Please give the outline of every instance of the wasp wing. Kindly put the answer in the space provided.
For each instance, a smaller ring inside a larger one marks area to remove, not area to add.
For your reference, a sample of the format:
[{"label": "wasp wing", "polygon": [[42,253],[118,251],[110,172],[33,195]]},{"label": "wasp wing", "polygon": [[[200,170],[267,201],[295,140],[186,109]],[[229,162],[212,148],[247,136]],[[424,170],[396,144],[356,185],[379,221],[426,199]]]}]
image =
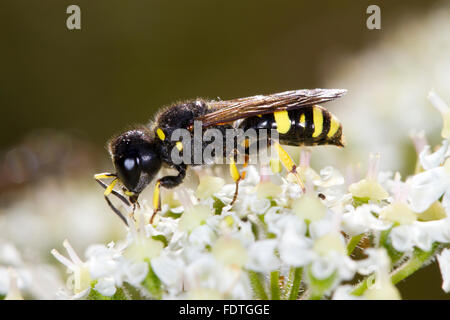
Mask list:
[{"label": "wasp wing", "polygon": [[290,110],[325,102],[336,99],[344,95],[348,91],[344,89],[306,89],[300,90],[287,91],[269,95],[261,95],[224,101],[212,101],[207,103],[212,112],[195,119],[202,122],[203,127],[208,127],[217,124],[228,123],[236,120],[253,116],[265,114],[283,110]]}]

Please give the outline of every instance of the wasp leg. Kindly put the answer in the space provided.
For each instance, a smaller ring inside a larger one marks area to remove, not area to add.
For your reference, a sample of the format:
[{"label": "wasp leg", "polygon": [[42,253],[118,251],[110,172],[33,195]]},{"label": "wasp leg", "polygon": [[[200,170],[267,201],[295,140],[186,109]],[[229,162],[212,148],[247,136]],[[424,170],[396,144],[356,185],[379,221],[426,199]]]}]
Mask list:
[{"label": "wasp leg", "polygon": [[[111,190],[111,194],[115,195],[116,197],[122,201],[125,205],[129,206],[131,205],[129,201],[122,195],[116,191],[115,190]],[[99,183],[100,187],[101,186],[105,189],[109,188],[108,187],[105,183],[98,179],[95,180]]]},{"label": "wasp leg", "polygon": [[[161,210],[161,200],[160,191],[161,187],[168,188],[168,189],[173,188],[177,186],[182,182],[186,175],[186,168],[187,168],[185,164],[181,164],[173,167],[178,171],[178,175],[174,176],[167,176],[163,177],[156,182],[155,187],[153,194],[153,202],[154,212],[155,213]],[[151,224],[154,217],[154,213],[152,217],[150,222]]]},{"label": "wasp leg", "polygon": [[[236,186],[234,195],[230,205],[233,205],[237,199],[237,197],[239,189],[239,182],[244,179],[246,175],[246,171],[243,172],[241,176],[238,169],[235,163],[234,157],[231,157],[229,170],[230,168],[230,174],[235,183]],[[245,169],[248,165],[249,160],[249,156],[246,152],[244,159],[243,169],[244,168]]]},{"label": "wasp leg", "polygon": [[128,223],[126,219],[123,215],[111,202],[107,196],[105,196],[105,199],[107,203],[109,206],[118,217],[124,222],[127,227],[128,225]]},{"label": "wasp leg", "polygon": [[281,146],[278,142],[274,141],[273,143],[278,153],[279,159],[280,157],[281,162],[288,172],[294,174],[298,182],[302,189],[303,193],[305,193],[305,187],[299,175],[296,170],[296,166],[293,161],[291,157],[289,155]]},{"label": "wasp leg", "polygon": [[[130,204],[128,200],[123,196],[119,193],[113,189],[117,181],[116,175],[109,173],[105,173],[103,174],[99,174],[95,175],[95,179],[99,184],[99,185],[105,189],[104,195],[106,201],[109,206],[118,217],[128,226],[127,220],[126,219],[123,215],[112,203],[108,198],[109,194],[113,194],[114,195],[124,203],[128,206],[130,206]],[[104,182],[99,179],[103,179],[104,178],[115,178],[110,185],[105,184]]]},{"label": "wasp leg", "polygon": [[156,212],[160,211],[161,207],[160,187],[161,185],[161,184],[159,180],[158,180],[155,185],[154,191],[153,194],[153,204],[154,212]]}]

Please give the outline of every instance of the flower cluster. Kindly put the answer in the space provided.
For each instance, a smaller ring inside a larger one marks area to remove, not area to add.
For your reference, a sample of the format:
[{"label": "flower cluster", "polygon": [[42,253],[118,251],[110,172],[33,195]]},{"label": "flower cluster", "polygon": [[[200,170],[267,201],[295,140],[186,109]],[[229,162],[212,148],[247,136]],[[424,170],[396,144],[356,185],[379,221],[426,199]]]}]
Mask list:
[{"label": "flower cluster", "polygon": [[160,299],[317,299],[325,298],[342,299],[400,299],[400,293],[394,285],[437,257],[443,278],[443,289],[450,292],[450,250],[446,248],[450,242],[450,139],[450,108],[434,93],[430,93],[429,99],[443,115],[442,145],[432,152],[423,134],[413,136],[418,153],[418,162],[415,175],[403,180],[399,173],[379,172],[380,155],[371,155],[365,179],[355,181],[329,166],[317,172],[309,164],[309,150],[303,150],[297,172],[306,185],[306,191],[302,191],[292,174],[272,174],[269,167],[248,166],[245,179],[240,182],[238,200],[230,206],[235,189],[235,184],[227,184],[223,178],[202,173],[199,185],[195,190],[183,187],[164,194],[162,211],[156,214],[144,202],[128,218],[128,237],[121,242],[90,246],[82,261],[67,241],[63,242],[68,258],[53,249],[53,256],[66,266],[70,274],[66,288],[60,293],[67,298],[114,299],[149,298]]}]

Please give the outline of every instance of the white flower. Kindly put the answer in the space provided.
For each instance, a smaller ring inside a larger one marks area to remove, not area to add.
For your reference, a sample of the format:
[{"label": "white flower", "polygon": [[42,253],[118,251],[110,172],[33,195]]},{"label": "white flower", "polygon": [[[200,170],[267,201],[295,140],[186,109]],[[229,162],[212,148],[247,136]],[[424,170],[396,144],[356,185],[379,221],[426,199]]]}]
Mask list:
[{"label": "white flower", "polygon": [[[129,261],[123,270],[124,276],[124,280],[131,284],[135,286],[140,286],[141,282],[144,280],[148,273],[149,269],[148,263],[146,262],[133,262]],[[122,285],[118,283],[117,283],[117,285]]]},{"label": "white flower", "polygon": [[355,236],[363,233],[370,232],[377,232],[388,229],[392,224],[391,222],[378,219],[372,212],[376,213],[380,211],[380,209],[377,205],[369,204],[365,204],[355,208],[352,206],[346,206],[345,208],[346,212],[343,213],[342,218],[342,230],[351,236]]},{"label": "white flower", "polygon": [[250,206],[250,210],[254,213],[258,214],[262,214],[264,213],[270,208],[271,204],[269,199],[256,199],[253,201],[251,201]]},{"label": "white flower", "polygon": [[121,252],[114,247],[114,243],[111,243],[106,246],[102,245],[93,245],[87,248],[85,255],[87,257],[89,264],[90,276],[94,279],[111,276],[117,273],[117,277],[120,277],[120,270],[121,266],[124,262]]},{"label": "white flower", "polygon": [[273,239],[265,240],[258,241],[254,243],[248,248],[248,252],[249,260],[246,265],[247,268],[258,272],[269,272],[279,268],[280,264],[279,260],[275,254],[275,249],[277,245],[277,241]]},{"label": "white flower", "polygon": [[21,266],[23,263],[21,256],[19,252],[16,248],[15,246],[10,243],[1,241],[0,244],[0,263],[5,265],[16,266]]},{"label": "white flower", "polygon": [[387,300],[400,299],[400,295],[396,287],[392,283],[390,277],[390,265],[391,265],[389,257],[385,249],[376,249],[370,248],[366,250],[369,258],[358,261],[358,272],[364,275],[368,275],[373,274],[373,278],[374,282],[370,283],[364,295],[365,299],[374,300],[385,299]]},{"label": "white flower", "polygon": [[68,241],[64,240],[63,244],[70,258],[68,259],[60,254],[57,250],[53,249],[51,252],[56,259],[67,267],[69,272],[72,273],[73,284],[71,285],[73,290],[74,294],[71,298],[78,299],[83,298],[89,294],[91,286],[91,279],[90,272],[88,264],[82,261],[78,256]]},{"label": "white flower", "polygon": [[[210,254],[203,254],[200,258],[190,264],[185,270],[184,283],[184,287],[187,292],[194,292],[198,290],[212,290],[220,293],[222,298],[235,299],[251,299],[251,288],[247,276],[241,269],[237,269],[229,266],[224,265]],[[218,298],[216,294],[213,297]]]},{"label": "white flower", "polygon": [[206,245],[210,245],[211,246],[216,238],[216,235],[213,230],[209,225],[205,224],[196,228],[189,234],[188,239],[189,243],[196,247],[203,249]]},{"label": "white flower", "polygon": [[16,294],[20,290],[30,289],[32,285],[32,273],[30,269],[23,264],[22,258],[15,246],[9,243],[5,242],[0,242],[0,295],[6,295],[10,293],[11,284],[13,286],[15,291],[16,289]]},{"label": "white flower", "polygon": [[14,269],[10,267],[8,270],[8,272],[10,280],[8,293],[4,299],[7,300],[23,300],[23,298],[20,292],[18,282],[18,277],[19,277],[17,273]]},{"label": "white flower", "polygon": [[222,236],[215,242],[212,248],[211,252],[215,259],[216,259],[226,266],[230,266],[234,268],[240,268],[245,265],[248,259],[248,255],[246,250],[239,239],[233,238],[229,236]]},{"label": "white flower", "polygon": [[351,280],[356,270],[356,263],[347,256],[347,251],[345,246],[345,242],[341,234],[331,231],[331,232],[318,238],[314,243],[314,247],[313,248],[316,255],[311,267],[311,271],[315,278],[322,280],[328,278],[335,272],[339,280]]},{"label": "white flower", "polygon": [[441,134],[441,136],[445,139],[449,139],[450,137],[450,109],[446,103],[433,91],[430,91],[428,97],[428,98],[435,108],[439,110],[441,113],[443,121],[443,128]]},{"label": "white flower", "polygon": [[441,254],[437,255],[437,259],[439,264],[439,266],[441,273],[443,279],[442,288],[446,293],[450,292],[450,249],[445,248],[441,253]]},{"label": "white flower", "polygon": [[104,296],[111,296],[115,294],[116,290],[115,284],[115,280],[111,277],[105,277],[100,279],[99,279],[94,287],[94,289]]},{"label": "white flower", "polygon": [[268,230],[277,236],[279,253],[280,253],[280,257],[283,262],[289,265],[296,266],[303,266],[307,264],[312,260],[312,256],[310,250],[313,241],[305,236],[306,230],[306,224],[300,219],[297,216],[289,214],[278,214],[274,212],[265,214],[265,220],[268,226]]},{"label": "white flower", "polygon": [[127,241],[126,248],[123,253],[124,257],[128,259],[133,262],[143,262],[151,259],[159,255],[163,249],[164,245],[161,241],[151,238],[146,229],[144,224],[144,220],[142,216],[138,221],[140,225],[138,229],[134,222],[129,220],[128,224],[130,226],[128,235],[127,236]]},{"label": "white flower", "polygon": [[442,145],[438,150],[433,153],[430,153],[431,147],[428,145],[426,145],[419,155],[419,159],[422,166],[425,170],[429,170],[438,167],[444,162],[449,146],[450,141],[448,140],[444,140]]},{"label": "white flower", "polygon": [[158,277],[164,285],[166,285],[170,292],[174,294],[177,294],[181,292],[183,284],[183,273],[186,266],[184,261],[179,257],[177,255],[167,251],[165,251],[158,257],[152,259],[151,264],[153,270]]},{"label": "white flower", "polygon": [[450,160],[447,160],[443,166],[434,168],[416,175],[409,180],[410,186],[409,200],[412,208],[415,212],[422,212],[427,209],[445,193],[443,204],[446,208],[450,206]]},{"label": "white flower", "polygon": [[414,227],[407,225],[402,225],[392,229],[389,235],[391,239],[392,245],[397,251],[404,252],[412,252],[414,245],[425,251],[430,251],[432,243],[431,239],[426,232],[423,232],[420,228]]},{"label": "white flower", "polygon": [[99,287],[103,288],[103,292],[113,292],[112,288],[108,289],[104,289],[106,285],[110,286],[119,287],[126,281],[138,287],[145,278],[148,272],[148,266],[147,262],[136,260],[127,260],[122,253],[125,248],[120,246],[117,249],[112,242],[106,246],[98,245],[92,246],[87,249],[86,254],[92,279],[98,279],[97,283]]},{"label": "white flower", "polygon": [[327,188],[335,186],[343,185],[345,181],[344,182],[344,178],[340,172],[334,168],[330,166],[328,166],[320,170],[320,180],[316,180],[315,179],[314,184],[323,188]]}]

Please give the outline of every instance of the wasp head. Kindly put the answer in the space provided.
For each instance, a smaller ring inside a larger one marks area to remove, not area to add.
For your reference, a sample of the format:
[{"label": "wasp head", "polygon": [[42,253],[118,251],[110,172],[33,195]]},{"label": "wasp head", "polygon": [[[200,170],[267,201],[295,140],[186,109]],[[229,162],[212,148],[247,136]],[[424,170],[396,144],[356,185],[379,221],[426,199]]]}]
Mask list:
[{"label": "wasp head", "polygon": [[129,197],[131,202],[136,203],[138,196],[142,191],[153,179],[161,168],[162,162],[158,147],[154,142],[153,138],[146,130],[130,130],[112,140],[109,144],[109,149],[116,171],[118,177],[126,189],[125,192]]}]

